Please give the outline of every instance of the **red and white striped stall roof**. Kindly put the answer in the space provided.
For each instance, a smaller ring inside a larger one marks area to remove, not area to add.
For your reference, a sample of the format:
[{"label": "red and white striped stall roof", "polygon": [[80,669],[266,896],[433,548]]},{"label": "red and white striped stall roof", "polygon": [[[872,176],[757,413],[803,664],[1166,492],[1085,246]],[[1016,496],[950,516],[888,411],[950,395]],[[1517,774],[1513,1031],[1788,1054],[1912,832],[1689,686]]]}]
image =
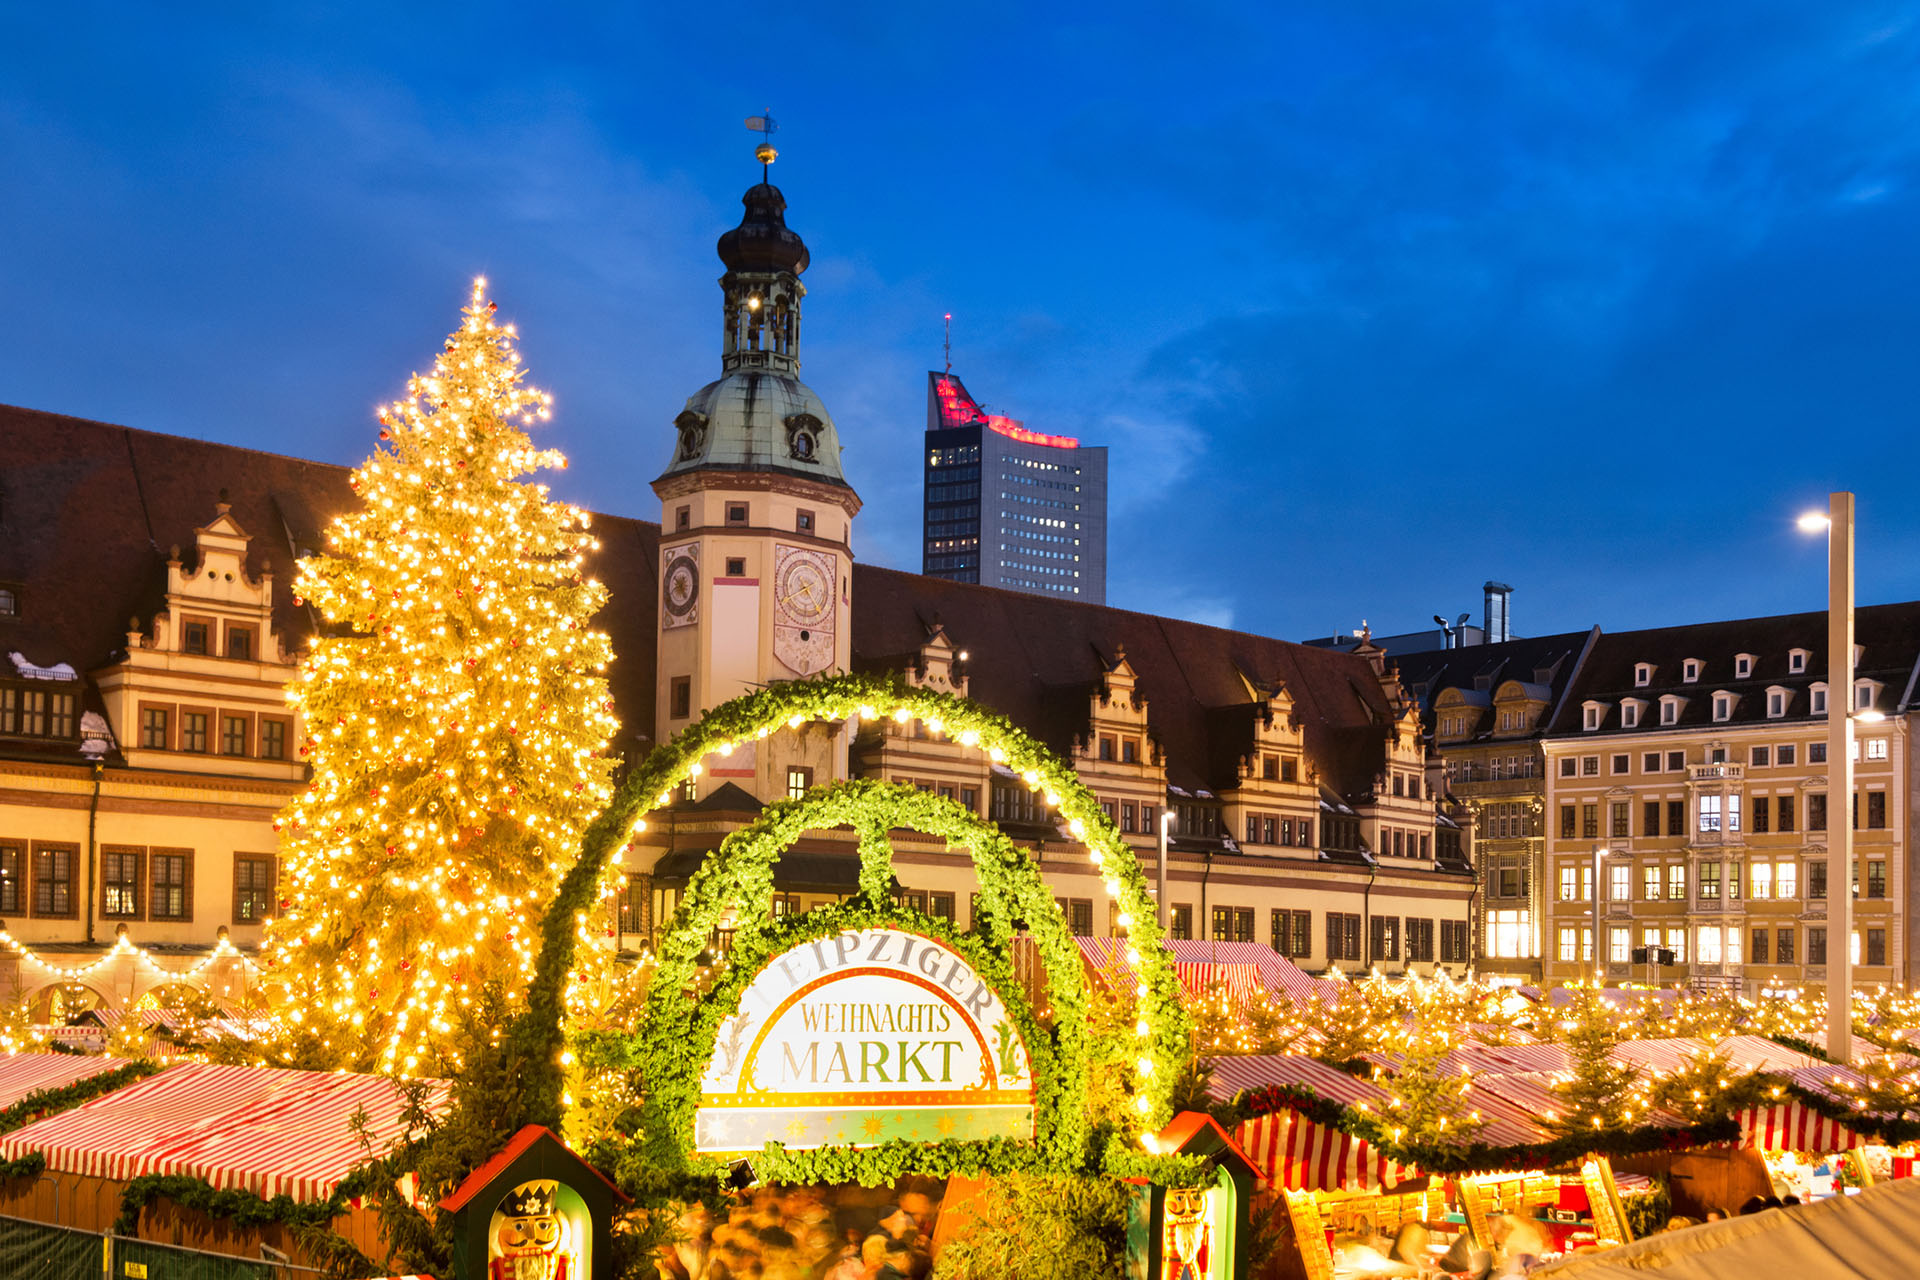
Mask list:
[{"label": "red and white striped stall roof", "polygon": [[1258,985],[1271,994],[1283,994],[1297,1001],[1315,1000],[1330,991],[1337,991],[1346,984],[1312,977],[1264,944],[1252,942],[1218,942],[1189,939],[1167,940],[1166,945],[1179,962],[1220,964],[1245,968],[1257,975]]},{"label": "red and white striped stall roof", "polygon": [[1785,1047],[1763,1036],[1753,1035],[1739,1035],[1721,1040],[1716,1047],[1718,1051],[1729,1056],[1734,1066],[1743,1070],[1763,1070],[1775,1072],[1786,1072],[1820,1065],[1818,1060],[1802,1052]]},{"label": "red and white striped stall roof", "polygon": [[[222,1189],[245,1189],[266,1197],[284,1193],[298,1200],[323,1199],[365,1155],[347,1122],[364,1107],[376,1153],[401,1135],[401,1096],[392,1082],[383,1077],[195,1063],[179,1065],[86,1104],[0,1136],[0,1157],[16,1158],[30,1151],[42,1151],[53,1170],[122,1181],[148,1173],[192,1174]],[[431,1104],[436,1111],[445,1106],[445,1084],[435,1081]]]},{"label": "red and white striped stall roof", "polygon": [[1801,1151],[1827,1153],[1866,1146],[1866,1139],[1849,1127],[1822,1115],[1799,1101],[1788,1101],[1773,1105],[1746,1109],[1740,1113],[1741,1146],[1767,1151]]},{"label": "red and white striped stall roof", "polygon": [[1477,1069],[1504,1074],[1539,1072],[1558,1072],[1567,1069],[1570,1060],[1565,1046],[1549,1043],[1483,1046],[1486,1059]]},{"label": "red and white striped stall roof", "polygon": [[64,1087],[125,1065],[125,1061],[119,1058],[84,1056],[69,1054],[23,1052],[0,1056],[0,1107],[10,1107],[32,1092]]},{"label": "red and white striped stall roof", "polygon": [[1379,1087],[1313,1059],[1298,1055],[1273,1055],[1225,1056],[1209,1060],[1214,1070],[1208,1086],[1209,1095],[1217,1100],[1228,1100],[1243,1091],[1281,1085],[1309,1088],[1321,1098],[1346,1106],[1366,1103],[1377,1110],[1387,1096]]},{"label": "red and white striped stall roof", "polygon": [[1662,1075],[1674,1074],[1684,1069],[1690,1060],[1709,1048],[1705,1041],[1689,1038],[1668,1038],[1624,1041],[1612,1050],[1609,1057],[1629,1063],[1653,1074]]},{"label": "red and white striped stall roof", "polygon": [[1261,1171],[1268,1185],[1293,1190],[1388,1190],[1419,1174],[1417,1170],[1386,1158],[1366,1141],[1285,1110],[1245,1121],[1235,1129],[1234,1138]]}]

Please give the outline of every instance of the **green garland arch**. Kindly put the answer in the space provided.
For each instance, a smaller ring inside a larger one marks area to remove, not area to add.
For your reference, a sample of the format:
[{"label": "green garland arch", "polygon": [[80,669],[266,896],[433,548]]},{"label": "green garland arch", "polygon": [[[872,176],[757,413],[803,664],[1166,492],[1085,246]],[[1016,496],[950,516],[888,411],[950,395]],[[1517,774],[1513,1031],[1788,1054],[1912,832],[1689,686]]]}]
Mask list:
[{"label": "green garland arch", "polygon": [[1004,717],[975,702],[909,684],[897,675],[847,675],[778,684],[723,704],[654,750],[620,784],[614,798],[583,836],[581,855],[564,878],[542,923],[542,945],[525,1012],[510,1033],[508,1049],[525,1079],[523,1122],[559,1127],[566,1085],[563,1061],[565,993],[574,964],[577,924],[595,904],[606,868],[656,806],[667,802],[674,788],[699,772],[704,758],[812,721],[919,719],[933,732],[979,748],[1026,780],[1061,816],[1127,920],[1132,961],[1141,979],[1137,994],[1140,1059],[1136,1097],[1142,1129],[1158,1129],[1171,1118],[1170,1095],[1188,1057],[1188,1022],[1145,878],[1121,834],[1071,767]]},{"label": "green garland arch", "polygon": [[[644,1153],[651,1162],[669,1169],[684,1167],[690,1150],[701,1077],[713,1053],[719,1023],[733,1011],[746,987],[776,956],[806,942],[863,927],[895,927],[937,940],[960,954],[1000,993],[1030,1049],[1036,1092],[1036,1147],[1001,1141],[953,1144],[934,1160],[943,1167],[962,1157],[989,1167],[1023,1163],[1061,1170],[1081,1167],[1087,1160],[1086,988],[1080,956],[1043,881],[1027,855],[993,825],[952,801],[899,784],[867,780],[831,784],[768,807],[754,823],[731,834],[695,874],[663,944],[639,1035],[641,1068],[647,1091],[641,1114]],[[986,911],[974,935],[957,934],[948,923],[891,902],[893,828],[939,836],[971,853]],[[860,895],[836,905],[792,916],[771,916],[774,864],[806,831],[851,825],[859,833]],[[1016,919],[1030,925],[1049,984],[1051,1029],[1034,1016],[1004,955]],[[728,964],[706,991],[689,1000],[700,979],[699,956],[729,908],[746,921],[736,932]],[[856,1181],[916,1170],[902,1157],[869,1158],[864,1148],[845,1157]],[[776,1143],[755,1166],[795,1163]]]}]

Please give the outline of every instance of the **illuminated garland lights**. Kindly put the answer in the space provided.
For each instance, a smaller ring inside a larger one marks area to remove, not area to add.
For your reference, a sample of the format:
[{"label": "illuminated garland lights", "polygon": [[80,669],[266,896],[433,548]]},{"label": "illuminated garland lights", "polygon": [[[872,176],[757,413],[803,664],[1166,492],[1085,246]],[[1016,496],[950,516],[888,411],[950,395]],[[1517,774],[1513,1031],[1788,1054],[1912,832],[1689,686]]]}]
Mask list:
[{"label": "illuminated garland lights", "polygon": [[511,1032],[509,1048],[527,1076],[523,1122],[556,1126],[566,1105],[564,1004],[579,938],[578,924],[623,846],[645,828],[645,814],[671,802],[674,788],[702,772],[706,758],[811,722],[921,721],[930,733],[985,752],[991,761],[1011,769],[1057,813],[1118,907],[1117,921],[1128,936],[1127,958],[1140,975],[1135,1032],[1145,1068],[1134,1081],[1135,1113],[1144,1131],[1154,1131],[1170,1120],[1170,1093],[1188,1058],[1187,1019],[1144,876],[1121,834],[1071,768],[1004,717],[974,702],[906,684],[899,676],[845,675],[777,685],[723,704],[658,748],[622,783],[613,801],[585,834],[580,858],[566,876],[546,917],[537,975],[529,991],[528,1011]]},{"label": "illuminated garland lights", "polygon": [[[331,628],[315,640],[287,697],[302,712],[311,783],[276,822],[285,855],[283,900],[267,931],[268,980],[282,988],[273,1039],[323,1066],[328,1059],[404,1076],[458,1070],[454,1020],[491,979],[514,1000],[535,973],[538,917],[569,867],[581,832],[612,795],[606,747],[617,727],[604,673],[612,654],[607,636],[587,625],[607,600],[607,588],[585,575],[585,556],[597,546],[582,508],[550,501],[547,488],[517,477],[566,464],[561,453],[536,449],[523,428],[550,417],[552,397],[525,384],[513,326],[497,324],[481,278],[432,372],[409,379],[406,398],[380,409],[382,448],[350,478],[361,505],[328,528],[327,554],[302,559],[294,602],[311,602]],[[581,908],[612,890],[595,879]],[[604,964],[606,949],[594,946],[581,958]],[[584,909],[567,922],[585,931]]]},{"label": "illuminated garland lights", "polygon": [[[799,944],[863,927],[896,927],[936,939],[962,956],[1001,996],[1031,1053],[1039,1151],[1003,1140],[939,1145],[950,1155],[931,1157],[945,1166],[964,1158],[980,1169],[1010,1167],[1080,1168],[1086,1158],[1086,987],[1079,953],[1033,860],[990,823],[952,801],[910,787],[878,781],[852,781],[816,788],[805,796],[768,806],[754,823],[731,834],[695,873],[671,925],[649,991],[640,1044],[641,1073],[648,1086],[640,1117],[647,1159],[664,1168],[677,1168],[692,1147],[700,1080],[714,1052],[718,1024],[733,1011],[746,987],[771,959]],[[971,852],[985,910],[974,935],[957,934],[949,924],[891,901],[892,866],[889,830],[918,830]],[[771,914],[775,862],[804,832],[850,824],[860,832],[860,896],[831,906],[780,918]],[[1048,978],[1051,1031],[1028,1008],[1004,955],[1016,920],[1029,924]],[[903,1169],[864,1148],[831,1157],[854,1181],[879,1182],[903,1172],[930,1172],[906,1146]],[[725,963],[704,994],[693,995],[710,935],[730,910],[742,920]],[[792,1152],[775,1143],[754,1164],[762,1179],[801,1182],[823,1156]],[[1144,1054],[1138,1065],[1150,1079],[1154,1061]]]},{"label": "illuminated garland lights", "polygon": [[239,959],[243,968],[257,972],[261,969],[253,959],[237,949],[225,936],[219,938],[211,952],[183,970],[171,970],[159,964],[152,952],[130,941],[126,935],[119,936],[108,950],[96,959],[78,967],[64,967],[47,960],[16,939],[7,930],[0,930],[0,945],[10,950],[25,963],[31,964],[53,975],[60,981],[80,982],[123,956],[133,956],[137,964],[144,964],[155,972],[170,979],[185,980],[196,978],[217,962],[229,958]]}]

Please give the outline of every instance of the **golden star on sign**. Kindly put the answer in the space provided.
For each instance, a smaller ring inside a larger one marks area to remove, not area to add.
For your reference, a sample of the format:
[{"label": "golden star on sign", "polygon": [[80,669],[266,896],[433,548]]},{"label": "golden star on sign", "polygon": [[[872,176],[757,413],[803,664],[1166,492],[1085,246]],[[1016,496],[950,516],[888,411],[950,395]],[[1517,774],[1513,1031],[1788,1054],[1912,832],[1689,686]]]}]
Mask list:
[{"label": "golden star on sign", "polygon": [[880,1117],[876,1115],[867,1117],[864,1121],[862,1127],[864,1132],[867,1136],[876,1137],[883,1131],[884,1125]]},{"label": "golden star on sign", "polygon": [[937,1131],[944,1136],[953,1134],[957,1128],[957,1123],[951,1115],[942,1115],[937,1122]]},{"label": "golden star on sign", "polygon": [[804,1138],[810,1129],[807,1120],[797,1118],[786,1125],[786,1132],[790,1137],[799,1138]]}]

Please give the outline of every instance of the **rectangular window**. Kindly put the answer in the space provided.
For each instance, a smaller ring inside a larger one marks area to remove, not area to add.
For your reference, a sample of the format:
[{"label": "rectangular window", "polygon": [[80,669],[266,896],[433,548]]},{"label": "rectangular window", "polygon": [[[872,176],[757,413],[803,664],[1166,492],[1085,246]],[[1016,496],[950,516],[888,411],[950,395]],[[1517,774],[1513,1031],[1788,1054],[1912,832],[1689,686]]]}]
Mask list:
[{"label": "rectangular window", "polygon": [[1660,836],[1660,801],[1644,801],[1643,806],[1643,835],[1650,838]]},{"label": "rectangular window", "polygon": [[1407,956],[1408,962],[1431,962],[1434,958],[1434,922],[1430,919],[1409,918],[1405,921]]},{"label": "rectangular window", "polygon": [[1169,933],[1173,939],[1192,939],[1192,919],[1193,909],[1190,904],[1175,904],[1172,909],[1169,924]]},{"label": "rectangular window", "polygon": [[1772,864],[1755,859],[1750,868],[1750,898],[1757,901],[1770,899],[1772,895]]},{"label": "rectangular window", "polygon": [[1624,902],[1631,898],[1631,865],[1624,859],[1612,860],[1609,870],[1609,900]]},{"label": "rectangular window", "polygon": [[181,730],[181,750],[186,752],[205,753],[208,749],[208,723],[209,717],[205,712],[186,711],[182,713]]},{"label": "rectangular window", "polygon": [[1681,863],[1674,863],[1667,866],[1668,899],[1674,901],[1685,901],[1686,895],[1687,867]]},{"label": "rectangular window", "polygon": [[1613,802],[1610,807],[1610,833],[1612,837],[1623,838],[1630,836],[1629,824],[1630,806],[1625,802]]},{"label": "rectangular window", "polygon": [[1468,960],[1469,940],[1469,927],[1467,921],[1443,920],[1441,924],[1441,962],[1446,963],[1464,963]]},{"label": "rectangular window", "polygon": [[150,855],[151,890],[149,902],[149,913],[152,920],[184,921],[191,918],[189,884],[190,852],[183,850],[154,850]]},{"label": "rectangular window", "polygon": [[978,813],[978,792],[976,787],[961,787],[959,795],[959,804],[968,811],[974,813]]},{"label": "rectangular window", "polygon": [[1581,805],[1581,829],[1583,838],[1591,839],[1599,837],[1599,807],[1597,803],[1586,803]]},{"label": "rectangular window", "polygon": [[1752,816],[1752,832],[1757,833],[1767,833],[1770,829],[1770,797],[1761,795],[1753,797]]},{"label": "rectangular window", "polygon": [[227,656],[232,659],[251,660],[253,656],[253,632],[251,628],[231,625],[227,629],[226,637],[227,645]]},{"label": "rectangular window", "polygon": [[1297,761],[1290,757],[1282,760],[1281,765],[1281,781],[1288,783],[1293,783],[1297,781]]},{"label": "rectangular window", "polygon": [[928,904],[927,911],[930,916],[951,922],[955,920],[955,895],[947,892],[931,892],[928,896]]},{"label": "rectangular window", "polygon": [[1808,746],[1808,764],[1816,764],[1825,763],[1827,759],[1827,742],[1812,742]]},{"label": "rectangular window", "polygon": [[23,847],[16,843],[0,843],[0,912],[10,916],[21,911],[23,898],[23,877],[25,854]]},{"label": "rectangular window", "polygon": [[1560,834],[1562,838],[1572,838],[1576,832],[1576,812],[1574,806],[1569,804],[1563,804],[1560,808]]},{"label": "rectangular window", "polygon": [[796,511],[796,528],[798,532],[812,534],[815,530],[815,513],[809,510],[801,509]]},{"label": "rectangular window", "polygon": [[1794,831],[1795,812],[1794,797],[1790,795],[1781,795],[1776,797],[1776,806],[1777,829],[1783,833]]},{"label": "rectangular window", "polygon": [[1824,927],[1809,927],[1806,932],[1807,949],[1807,964],[1817,966],[1823,966],[1827,963],[1826,948],[1826,931]]},{"label": "rectangular window", "polygon": [[1599,756],[1584,756],[1581,761],[1581,770],[1582,776],[1599,776]]},{"label": "rectangular window", "polygon": [[239,756],[246,754],[247,722],[245,717],[235,716],[222,716],[222,753],[226,755]]},{"label": "rectangular window", "polygon": [[1795,744],[1779,744],[1775,749],[1775,760],[1777,765],[1781,767],[1793,766],[1796,762],[1797,749]]},{"label": "rectangular window", "polygon": [[1255,910],[1251,908],[1235,908],[1232,941],[1250,943],[1255,940]]},{"label": "rectangular window", "polygon": [[1371,919],[1372,958],[1376,961],[1396,961],[1399,957],[1399,918],[1376,916]]},{"label": "rectangular window", "polygon": [[141,745],[143,749],[163,750],[169,747],[169,712],[166,708],[146,707],[141,710]]},{"label": "rectangular window", "polygon": [[1682,835],[1685,829],[1685,802],[1681,800],[1668,800],[1667,805],[1667,834],[1671,836]]},{"label": "rectangular window", "polygon": [[1270,946],[1277,954],[1287,955],[1291,940],[1290,911],[1282,909],[1271,909],[1270,914]]},{"label": "rectangular window", "polygon": [[1767,928],[1761,927],[1751,929],[1751,962],[1755,964],[1764,964],[1768,963],[1770,932]]},{"label": "rectangular window", "polygon": [[725,523],[730,526],[744,526],[748,524],[749,514],[748,504],[728,502],[725,508]]},{"label": "rectangular window", "polygon": [[1559,763],[1559,776],[1570,778],[1576,775],[1577,762],[1575,758],[1569,756],[1561,759]]},{"label": "rectangular window", "polygon": [[670,717],[674,719],[688,719],[691,713],[691,681],[689,676],[677,676],[670,679]]},{"label": "rectangular window", "polygon": [[1817,860],[1809,860],[1807,867],[1807,896],[1809,900],[1824,900],[1827,896],[1828,862],[1824,858]]},{"label": "rectangular window", "polygon": [[1608,930],[1608,952],[1609,960],[1614,963],[1626,963],[1630,961],[1631,952],[1629,928],[1623,927],[1613,927]]},{"label": "rectangular window", "polygon": [[1666,761],[1666,767],[1668,771],[1682,771],[1685,767],[1685,757],[1683,751],[1668,751]]},{"label": "rectangular window", "polygon": [[[1648,901],[1658,901],[1663,897],[1661,867],[1657,864],[1650,863],[1643,866],[1643,898]],[[1714,892],[1717,892],[1717,880]]]},{"label": "rectangular window", "polygon": [[1790,964],[1794,962],[1795,931],[1789,927],[1784,927],[1777,930],[1775,939],[1776,943],[1776,964]]},{"label": "rectangular window", "polygon": [[1744,883],[1744,861],[1738,857],[1727,860],[1727,886],[1729,899],[1738,900],[1742,897]]},{"label": "rectangular window", "polygon": [[1867,828],[1872,829],[1884,829],[1886,825],[1886,793],[1882,791],[1869,791],[1867,795]]},{"label": "rectangular window", "polygon": [[1886,941],[1887,933],[1884,928],[1868,928],[1866,932],[1866,951],[1864,963],[1871,966],[1882,966],[1886,964]]},{"label": "rectangular window", "polygon": [[1721,831],[1723,823],[1723,797],[1718,794],[1703,794],[1699,797],[1698,820],[1698,830],[1704,833]]},{"label": "rectangular window", "polygon": [[1563,865],[1559,870],[1559,901],[1578,901],[1581,896],[1579,891],[1580,869],[1570,865]]},{"label": "rectangular window", "polygon": [[811,788],[813,780],[813,767],[797,766],[790,766],[787,771],[786,792],[788,798],[794,799],[803,798]]},{"label": "rectangular window", "polygon": [[1070,932],[1075,936],[1091,936],[1093,928],[1093,905],[1091,899],[1069,899],[1062,901],[1063,912],[1066,917]]},{"label": "rectangular window", "polygon": [[275,858],[268,856],[236,854],[234,862],[234,923],[248,925],[260,924],[271,914],[275,872]]},{"label": "rectangular window", "polygon": [[1311,954],[1311,911],[1300,910],[1292,913],[1292,927],[1293,931],[1291,957],[1302,960],[1309,958]]},{"label": "rectangular window", "polygon": [[109,847],[101,850],[101,866],[102,888],[101,911],[104,918],[138,919],[140,915],[142,851],[135,849],[117,849]]},{"label": "rectangular window", "polygon": [[1884,738],[1867,739],[1866,745],[1865,758],[1870,761],[1880,761],[1888,759],[1888,740]]},{"label": "rectangular window", "polygon": [[1755,746],[1750,749],[1750,764],[1755,767],[1768,767],[1770,763],[1770,748],[1766,746]]},{"label": "rectangular window", "polygon": [[1797,863],[1791,860],[1781,862],[1776,866],[1774,887],[1776,899],[1791,900],[1797,895]]},{"label": "rectangular window", "polygon": [[287,725],[283,720],[262,719],[259,724],[259,753],[262,758],[273,760],[284,760],[286,756],[286,747]]},{"label": "rectangular window", "polygon": [[1101,761],[1113,761],[1115,757],[1116,740],[1111,736],[1101,735],[1097,741],[1097,759]]},{"label": "rectangular window", "polygon": [[186,621],[183,626],[182,639],[182,651],[189,654],[204,655],[209,652],[208,641],[209,624],[203,621]]},{"label": "rectangular window", "polygon": [[33,915],[45,917],[72,917],[77,913],[73,890],[76,848],[36,845],[32,852],[33,880]]},{"label": "rectangular window", "polygon": [[1807,818],[1806,829],[1810,832],[1823,832],[1827,830],[1827,796],[1821,792],[1807,795]]},{"label": "rectangular window", "polygon": [[1710,861],[1701,863],[1698,879],[1698,893],[1701,900],[1718,900],[1721,892],[1721,876],[1722,868],[1719,862]]},{"label": "rectangular window", "polygon": [[1868,860],[1866,865],[1867,879],[1865,896],[1870,899],[1884,899],[1886,895],[1886,864],[1884,860]]}]

